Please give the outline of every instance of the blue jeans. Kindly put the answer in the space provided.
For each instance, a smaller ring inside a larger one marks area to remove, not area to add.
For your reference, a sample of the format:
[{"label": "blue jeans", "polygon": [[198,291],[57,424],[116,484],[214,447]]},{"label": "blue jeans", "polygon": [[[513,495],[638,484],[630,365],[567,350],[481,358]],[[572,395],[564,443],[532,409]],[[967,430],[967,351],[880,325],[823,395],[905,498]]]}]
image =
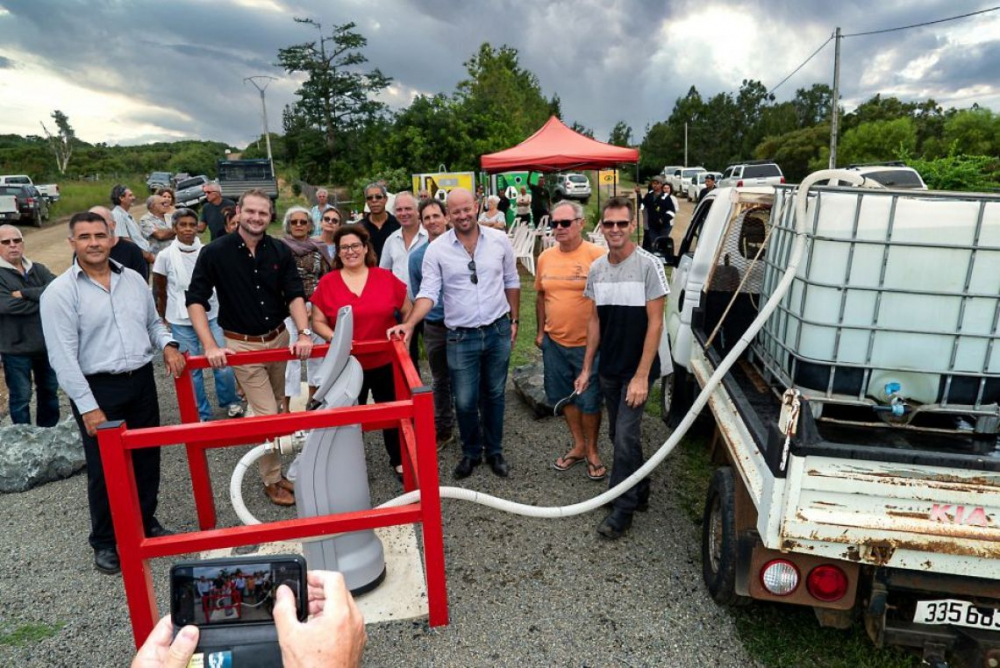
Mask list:
[{"label": "blue jeans", "polygon": [[488,325],[478,328],[449,329],[446,336],[447,358],[464,456],[477,461],[481,459],[484,448],[487,456],[502,454],[503,425],[505,408],[505,388],[511,349],[511,324],[509,318],[505,317]]},{"label": "blue jeans", "polygon": [[24,355],[3,353],[2,360],[6,384],[9,392],[9,410],[13,424],[31,424],[30,405],[33,373],[37,394],[37,404],[36,425],[42,427],[52,427],[58,423],[60,414],[57,377],[50,365],[46,354]]},{"label": "blue jeans", "polygon": [[[217,399],[220,406],[225,407],[240,402],[236,389],[235,377],[232,369],[228,366],[220,369],[213,369]],[[180,345],[180,352],[189,352],[193,355],[202,355],[204,350],[192,326],[171,324],[171,332],[173,337]],[[204,387],[203,370],[198,370],[191,373],[199,414],[201,421],[209,421],[212,416],[212,410],[206,396]],[[211,319],[209,323],[210,330],[217,344],[221,347],[225,347],[223,332],[216,319]]]}]

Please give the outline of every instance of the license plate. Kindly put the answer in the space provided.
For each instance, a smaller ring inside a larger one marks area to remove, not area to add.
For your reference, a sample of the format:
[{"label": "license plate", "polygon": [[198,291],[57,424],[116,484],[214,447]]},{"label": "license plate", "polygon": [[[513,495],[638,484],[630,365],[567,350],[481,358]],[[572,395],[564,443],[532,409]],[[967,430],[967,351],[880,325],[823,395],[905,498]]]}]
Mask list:
[{"label": "license plate", "polygon": [[938,625],[949,624],[981,629],[1000,630],[1000,610],[988,607],[977,606],[967,601],[949,599],[932,601],[921,601],[917,603],[916,610],[913,621],[917,623]]}]

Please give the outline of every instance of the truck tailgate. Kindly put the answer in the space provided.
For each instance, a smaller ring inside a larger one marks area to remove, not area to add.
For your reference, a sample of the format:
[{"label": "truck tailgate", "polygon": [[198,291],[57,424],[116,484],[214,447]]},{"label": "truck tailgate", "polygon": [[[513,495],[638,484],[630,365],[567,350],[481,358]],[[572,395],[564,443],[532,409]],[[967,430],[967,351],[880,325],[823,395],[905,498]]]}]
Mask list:
[{"label": "truck tailgate", "polygon": [[794,457],[790,461],[779,538],[780,549],[821,554],[870,564],[995,579],[1000,578],[1000,473],[814,456]]},{"label": "truck tailgate", "polygon": [[16,220],[20,218],[20,214],[17,202],[16,196],[10,195],[0,195],[0,220]]}]

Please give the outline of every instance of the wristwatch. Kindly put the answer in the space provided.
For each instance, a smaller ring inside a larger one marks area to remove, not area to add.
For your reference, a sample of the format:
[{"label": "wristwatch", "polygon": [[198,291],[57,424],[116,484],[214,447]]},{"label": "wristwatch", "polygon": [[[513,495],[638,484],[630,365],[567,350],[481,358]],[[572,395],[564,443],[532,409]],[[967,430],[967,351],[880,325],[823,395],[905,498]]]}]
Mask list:
[{"label": "wristwatch", "polygon": [[510,321],[512,325],[517,325],[519,324],[519,320],[517,319],[511,319],[511,321]]},{"label": "wristwatch", "polygon": [[300,336],[304,335],[311,338],[313,336],[313,332],[312,330],[308,328],[303,328],[305,329],[300,330],[299,334]]},{"label": "wristwatch", "polygon": [[178,342],[174,341],[171,341],[167,343],[165,347],[171,347],[175,349],[179,350],[180,346]]}]

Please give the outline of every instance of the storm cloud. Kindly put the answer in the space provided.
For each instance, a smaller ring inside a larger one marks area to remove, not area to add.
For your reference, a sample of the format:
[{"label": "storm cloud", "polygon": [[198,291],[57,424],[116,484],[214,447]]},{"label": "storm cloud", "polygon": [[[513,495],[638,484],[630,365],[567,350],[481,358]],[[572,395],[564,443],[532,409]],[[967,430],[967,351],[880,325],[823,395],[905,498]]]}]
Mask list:
[{"label": "storm cloud", "polygon": [[[168,3],[119,0],[0,0],[0,90],[14,73],[53,78],[67,86],[61,99],[45,98],[47,86],[35,91],[18,84],[16,98],[0,101],[2,125],[28,127],[55,108],[71,111],[99,98],[105,124],[93,119],[81,135],[87,141],[131,142],[183,137],[217,139],[241,147],[260,133],[260,96],[243,78],[256,74],[277,77],[266,90],[270,128],[280,132],[281,108],[293,101],[299,81],[276,66],[278,48],[316,39],[316,29],[293,22],[292,17],[311,17],[328,27],[353,20],[367,40],[368,65],[395,79],[383,99],[393,107],[406,106],[415,94],[451,93],[466,74],[464,64],[484,42],[518,48],[522,66],[536,73],[545,96],[560,95],[564,118],[590,127],[604,140],[616,122],[623,119],[640,139],[648,124],[667,118],[675,100],[695,85],[704,97],[738,89],[742,79],[753,78],[772,88],[840,27],[848,34],[933,20],[959,13],[955,3],[943,0],[827,3],[780,0],[674,2],[585,0],[466,2],[455,0],[357,0],[332,3],[320,0],[174,0]],[[879,92],[909,98],[932,97],[946,106],[1000,106],[1000,92],[994,83],[1000,52],[1000,12],[921,28],[842,40],[841,96],[848,109]],[[776,92],[779,100],[793,97],[796,89],[832,80],[833,42]]]}]

